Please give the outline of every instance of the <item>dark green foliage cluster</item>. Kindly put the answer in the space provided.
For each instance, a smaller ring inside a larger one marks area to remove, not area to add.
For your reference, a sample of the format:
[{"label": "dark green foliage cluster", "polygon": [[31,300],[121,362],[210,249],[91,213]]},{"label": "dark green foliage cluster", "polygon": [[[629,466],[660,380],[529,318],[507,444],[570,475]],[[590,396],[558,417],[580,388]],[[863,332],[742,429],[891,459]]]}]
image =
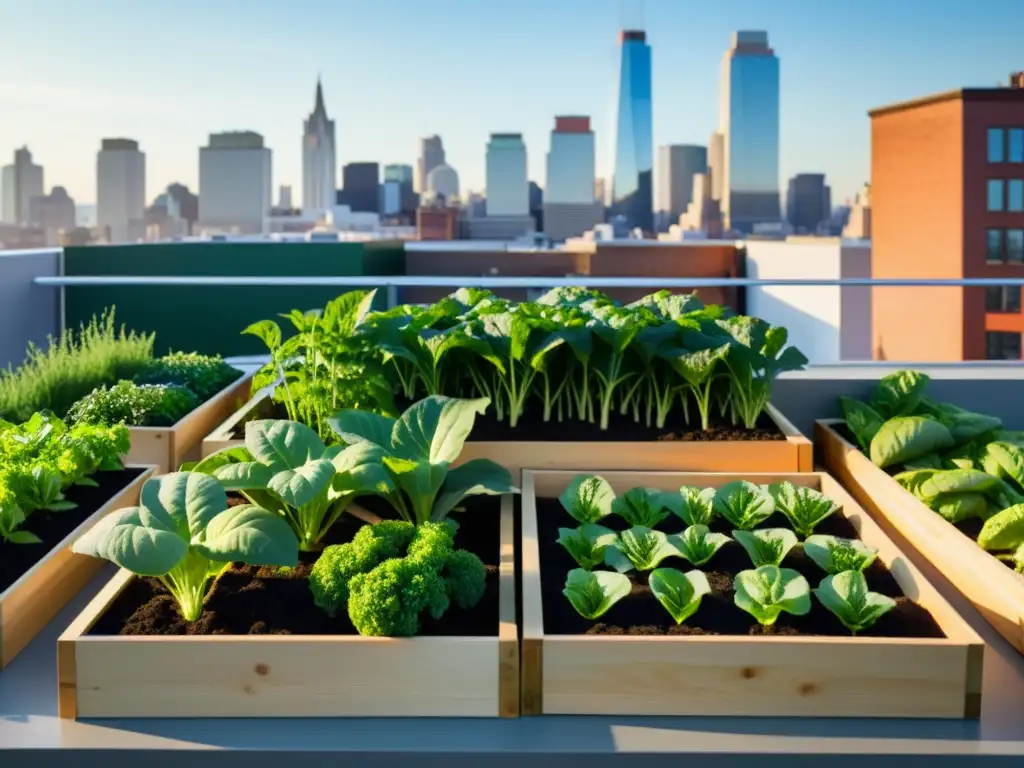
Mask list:
[{"label": "dark green foliage cluster", "polygon": [[227,363],[219,356],[204,355],[197,353],[175,352],[157,359],[145,370],[134,377],[133,381],[138,384],[157,384],[174,385],[187,388],[196,395],[200,402],[206,401],[240,377],[239,371]]},{"label": "dark green foliage cluster", "polygon": [[311,570],[309,581],[315,603],[333,617],[346,608],[354,627],[363,636],[413,636],[418,630],[421,615],[425,612],[437,620],[454,604],[462,608],[471,608],[479,602],[485,591],[485,568],[477,556],[467,551],[454,549],[453,524],[428,522],[417,526],[404,521],[385,521],[364,526],[349,543],[327,547]]},{"label": "dark green foliage cluster", "polygon": [[171,426],[195,408],[201,402],[192,391],[182,386],[158,384],[137,384],[125,379],[110,387],[101,386],[74,404],[67,414],[68,421],[74,424],[122,424],[130,426],[164,427]]}]

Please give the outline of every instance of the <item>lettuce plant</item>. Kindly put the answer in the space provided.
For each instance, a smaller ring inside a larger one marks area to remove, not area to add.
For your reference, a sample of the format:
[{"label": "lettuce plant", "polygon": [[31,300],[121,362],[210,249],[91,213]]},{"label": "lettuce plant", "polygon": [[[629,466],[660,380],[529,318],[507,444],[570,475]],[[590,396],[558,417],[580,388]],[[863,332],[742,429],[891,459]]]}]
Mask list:
[{"label": "lettuce plant", "polygon": [[649,585],[655,597],[679,625],[699,610],[703,596],[711,592],[706,575],[697,569],[684,573],[676,569],[660,568],[651,572],[649,579]]},{"label": "lettuce plant", "polygon": [[613,398],[618,388],[640,372],[627,366],[627,349],[643,328],[631,311],[620,308],[607,306],[601,308],[590,325],[596,337],[603,342],[595,357],[594,371],[599,383],[599,402],[600,426],[603,431],[608,429],[612,410]]},{"label": "lettuce plant", "polygon": [[343,411],[329,421],[343,441],[371,456],[382,465],[389,481],[389,486],[378,485],[373,492],[386,498],[402,519],[419,524],[427,521],[442,522],[465,498],[475,495],[499,495],[518,492],[508,471],[491,460],[476,459],[451,469],[472,429],[476,415],[483,413],[490,402],[486,398],[470,400],[430,396],[409,407],[398,420],[365,411]]},{"label": "lettuce plant", "polygon": [[709,528],[701,523],[689,526],[683,533],[671,537],[671,542],[679,552],[680,556],[698,567],[706,563],[727,543],[731,540],[729,536],[723,534],[710,532]]},{"label": "lettuce plant", "polygon": [[1024,573],[1024,504],[1017,504],[998,513],[986,521],[977,539],[979,545],[987,551],[994,552],[999,559],[1011,562],[1019,573]]},{"label": "lettuce plant", "polygon": [[177,472],[146,481],[142,489],[140,506],[120,510],[105,517],[72,546],[73,552],[106,559],[138,575],[157,578],[175,599],[184,618],[190,622],[198,619],[211,581],[233,562],[259,566],[296,566],[298,562],[298,542],[293,532],[281,517],[269,511],[248,505],[228,507],[226,494],[215,479],[200,473]]},{"label": "lettuce plant", "polygon": [[796,485],[786,481],[781,483],[771,485],[768,489],[773,498],[776,510],[782,512],[790,522],[795,532],[804,538],[810,535],[818,524],[839,510],[839,506],[824,494],[814,489]]},{"label": "lettuce plant", "polygon": [[896,601],[887,596],[869,591],[866,579],[860,570],[849,570],[825,577],[814,592],[820,603],[839,619],[841,623],[855,635],[871,626],[880,618],[895,607]]},{"label": "lettuce plant", "polygon": [[701,525],[706,526],[710,525],[716,515],[715,506],[716,488],[700,488],[689,486],[680,487],[679,501],[675,501],[670,495],[665,495],[669,502],[669,508],[689,526]]},{"label": "lettuce plant", "polygon": [[639,571],[648,571],[656,568],[661,561],[670,556],[681,556],[680,551],[665,533],[641,526],[635,526],[620,533],[617,541],[608,547],[605,552],[605,563],[622,573],[635,569]]},{"label": "lettuce plant", "polygon": [[605,571],[588,571],[581,569],[574,569],[568,573],[567,581],[563,592],[578,613],[586,619],[595,620],[604,614],[616,603],[631,592],[631,583],[628,577],[620,573]]},{"label": "lettuce plant", "polygon": [[843,395],[840,399],[840,404],[847,427],[852,433],[864,453],[870,453],[871,442],[885,422],[885,418],[868,404]]},{"label": "lettuce plant", "polygon": [[756,484],[742,480],[728,483],[717,490],[713,501],[715,513],[730,522],[735,529],[746,530],[752,529],[770,517],[775,512],[775,502],[768,490]]},{"label": "lettuce plant", "polygon": [[922,416],[902,416],[886,421],[871,440],[869,451],[870,459],[876,466],[883,468],[903,463],[927,454],[950,448],[956,444],[954,438],[943,424],[931,418]]},{"label": "lettuce plant", "polygon": [[583,524],[594,523],[612,513],[615,495],[609,483],[603,477],[591,475],[579,475],[574,477],[563,493],[559,497],[560,502],[565,510],[575,519]]},{"label": "lettuce plant", "polygon": [[663,521],[669,515],[669,509],[666,503],[666,494],[658,489],[637,487],[629,490],[623,495],[614,499],[612,503],[612,511],[632,526],[638,526],[653,528]]},{"label": "lettuce plant", "polygon": [[604,563],[607,548],[614,545],[618,538],[618,534],[606,527],[594,524],[586,524],[575,529],[559,528],[558,543],[565,548],[583,570],[589,571]]},{"label": "lettuce plant", "polygon": [[804,553],[823,570],[831,575],[847,571],[863,571],[874,562],[879,551],[859,540],[822,535],[814,535],[807,538],[803,545]]},{"label": "lettuce plant", "polygon": [[733,537],[746,551],[754,567],[758,568],[766,565],[779,566],[789,552],[798,542],[797,536],[788,529],[780,528],[760,529],[751,531],[737,530],[732,532]]},{"label": "lettuce plant", "polygon": [[751,615],[764,627],[772,627],[783,611],[798,616],[806,615],[810,611],[811,605],[809,584],[805,578],[795,570],[769,565],[755,569],[743,571],[736,575],[734,582],[735,593],[734,601],[737,606]]}]

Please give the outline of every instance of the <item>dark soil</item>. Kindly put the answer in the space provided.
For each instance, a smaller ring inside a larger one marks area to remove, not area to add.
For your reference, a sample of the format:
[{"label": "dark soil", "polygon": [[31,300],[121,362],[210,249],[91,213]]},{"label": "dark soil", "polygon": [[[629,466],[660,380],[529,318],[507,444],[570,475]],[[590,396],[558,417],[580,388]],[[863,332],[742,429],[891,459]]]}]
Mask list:
[{"label": "dark soil", "polygon": [[100,472],[91,477],[99,486],[72,486],[65,491],[65,499],[79,505],[74,509],[62,512],[53,512],[38,510],[30,515],[21,528],[38,536],[43,542],[36,544],[13,544],[0,542],[0,592],[6,589],[30,569],[85,520],[142,473],[143,469],[125,469],[120,471]]},{"label": "dark soil", "polygon": [[[141,578],[133,580],[89,632],[95,635],[237,635],[254,634],[357,635],[345,613],[333,619],[315,605],[308,584],[308,574],[318,555],[314,553],[300,553],[300,565],[293,569],[259,568],[234,564],[214,583],[205,601],[203,614],[196,622],[188,623],[182,618],[174,600],[156,579]],[[471,610],[462,610],[453,605],[439,621],[422,616],[419,636],[498,636],[498,571],[500,544],[500,498],[484,496],[467,500],[465,512],[455,516],[460,525],[455,544],[480,556],[487,569],[487,589],[481,602]],[[328,534],[325,544],[343,543],[351,539],[363,522],[344,514]],[[377,497],[358,500],[360,505],[381,515],[389,514],[390,507]]]},{"label": "dark soil", "polygon": [[[275,402],[268,397],[262,399],[257,406],[250,411],[245,419],[234,426],[230,433],[230,439],[237,440],[244,440],[245,434],[245,425],[250,421],[265,419],[288,420],[288,414],[283,404]],[[238,408],[244,407],[244,402]]]},{"label": "dark soil", "polygon": [[[798,617],[783,613],[771,629],[766,630],[748,614],[734,604],[733,578],[736,573],[752,568],[748,555],[737,542],[727,543],[701,568],[707,576],[712,592],[704,597],[698,612],[678,626],[653,595],[647,583],[647,574],[628,573],[633,584],[631,593],[616,604],[596,623],[579,616],[562,592],[567,573],[578,566],[565,549],[557,543],[558,527],[574,527],[578,524],[564,511],[557,499],[537,499],[544,628],[547,635],[601,634],[658,635],[816,635],[849,636],[850,632],[812,595],[812,609],[806,616]],[[860,634],[864,636],[941,638],[945,636],[928,611],[905,597],[887,567],[877,561],[864,572],[870,589],[896,599],[898,605],[874,625]],[[826,574],[796,546],[781,565],[801,572],[814,590]],[[856,538],[854,527],[838,513],[818,525],[814,533]],[[678,533],[686,526],[680,519],[671,517],[657,527],[667,533]],[[680,558],[668,558],[659,566],[688,571],[695,567]],[[776,513],[759,528],[789,527],[785,517]],[[601,520],[602,525],[619,530],[629,527],[616,515]],[[731,525],[717,518],[711,527],[715,531],[731,535]]]}]

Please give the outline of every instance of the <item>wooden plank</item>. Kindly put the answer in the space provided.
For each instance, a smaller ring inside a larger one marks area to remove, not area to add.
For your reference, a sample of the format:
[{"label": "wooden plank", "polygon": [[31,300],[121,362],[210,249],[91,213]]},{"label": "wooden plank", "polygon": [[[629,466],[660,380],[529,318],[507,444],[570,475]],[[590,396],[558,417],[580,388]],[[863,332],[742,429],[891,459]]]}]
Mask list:
[{"label": "wooden plank", "polygon": [[520,708],[519,677],[519,642],[516,615],[514,503],[512,495],[504,495],[501,500],[499,587],[499,608],[498,713],[500,717],[518,717]]},{"label": "wooden plank", "polygon": [[[840,637],[626,636],[548,636],[543,633],[535,498],[557,496],[574,473],[524,471],[522,538],[524,642],[523,677],[523,714],[683,715],[978,718],[983,644],[980,638],[885,534],[831,476],[823,473],[743,476],[758,483],[784,480],[819,489],[837,501],[864,541],[879,549],[879,559],[890,568],[904,592],[930,611],[946,635],[944,639]],[[684,484],[716,488],[738,477],[733,474],[602,472],[618,493],[639,485],[669,490]]]},{"label": "wooden plank", "polygon": [[252,394],[251,398],[239,408],[229,415],[206,436],[202,439],[201,454],[202,458],[229,447],[236,447],[244,445],[244,440],[232,436],[235,429],[248,420],[253,411],[260,409],[270,397],[273,389],[273,384]]},{"label": "wooden plank", "polygon": [[875,466],[860,449],[843,438],[834,428],[843,422],[836,420],[817,421],[815,434],[827,467],[869,513],[898,532],[972,603],[985,618],[1019,652],[1024,653],[1024,578],[997,560],[903,488],[883,470]]},{"label": "wooden plank", "polygon": [[136,504],[143,484],[153,472],[153,467],[147,467],[144,471],[80,524],[57,544],[47,554],[0,595],[0,669],[6,666],[100,570],[104,561],[70,552],[72,544],[106,515],[113,511]]},{"label": "wooden plank", "polygon": [[813,472],[813,443],[806,437],[773,405],[769,403],[765,411],[786,437],[788,442],[797,449],[797,463],[796,472]]}]

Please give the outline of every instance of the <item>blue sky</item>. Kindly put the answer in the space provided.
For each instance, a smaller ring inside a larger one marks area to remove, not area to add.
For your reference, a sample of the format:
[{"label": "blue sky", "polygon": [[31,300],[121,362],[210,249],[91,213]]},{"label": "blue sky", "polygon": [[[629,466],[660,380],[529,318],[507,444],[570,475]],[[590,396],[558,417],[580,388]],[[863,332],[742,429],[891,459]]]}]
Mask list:
[{"label": "blue sky", "polygon": [[781,61],[781,182],[796,172],[826,171],[836,202],[852,195],[869,176],[869,107],[958,87],[995,85],[1024,64],[1017,14],[1023,0],[644,0],[176,0],[170,4],[137,0],[0,0],[0,159],[26,142],[46,171],[46,185],[63,184],[80,203],[95,200],[95,154],[102,136],[138,138],[147,156],[147,198],[175,180],[197,188],[199,147],[211,130],[252,129],[263,133],[274,152],[274,182],[301,188],[300,123],[312,107],[317,72],[323,76],[328,111],[337,123],[339,161],[414,162],[419,135],[439,133],[466,189],[483,187],[484,146],[491,131],[521,131],[526,138],[531,178],[544,183],[544,158],[554,114],[591,114],[597,132],[599,173],[607,172],[617,69],[617,29],[643,21],[653,48],[654,143],[705,143],[716,124],[719,65],[733,29],[766,29]]}]

